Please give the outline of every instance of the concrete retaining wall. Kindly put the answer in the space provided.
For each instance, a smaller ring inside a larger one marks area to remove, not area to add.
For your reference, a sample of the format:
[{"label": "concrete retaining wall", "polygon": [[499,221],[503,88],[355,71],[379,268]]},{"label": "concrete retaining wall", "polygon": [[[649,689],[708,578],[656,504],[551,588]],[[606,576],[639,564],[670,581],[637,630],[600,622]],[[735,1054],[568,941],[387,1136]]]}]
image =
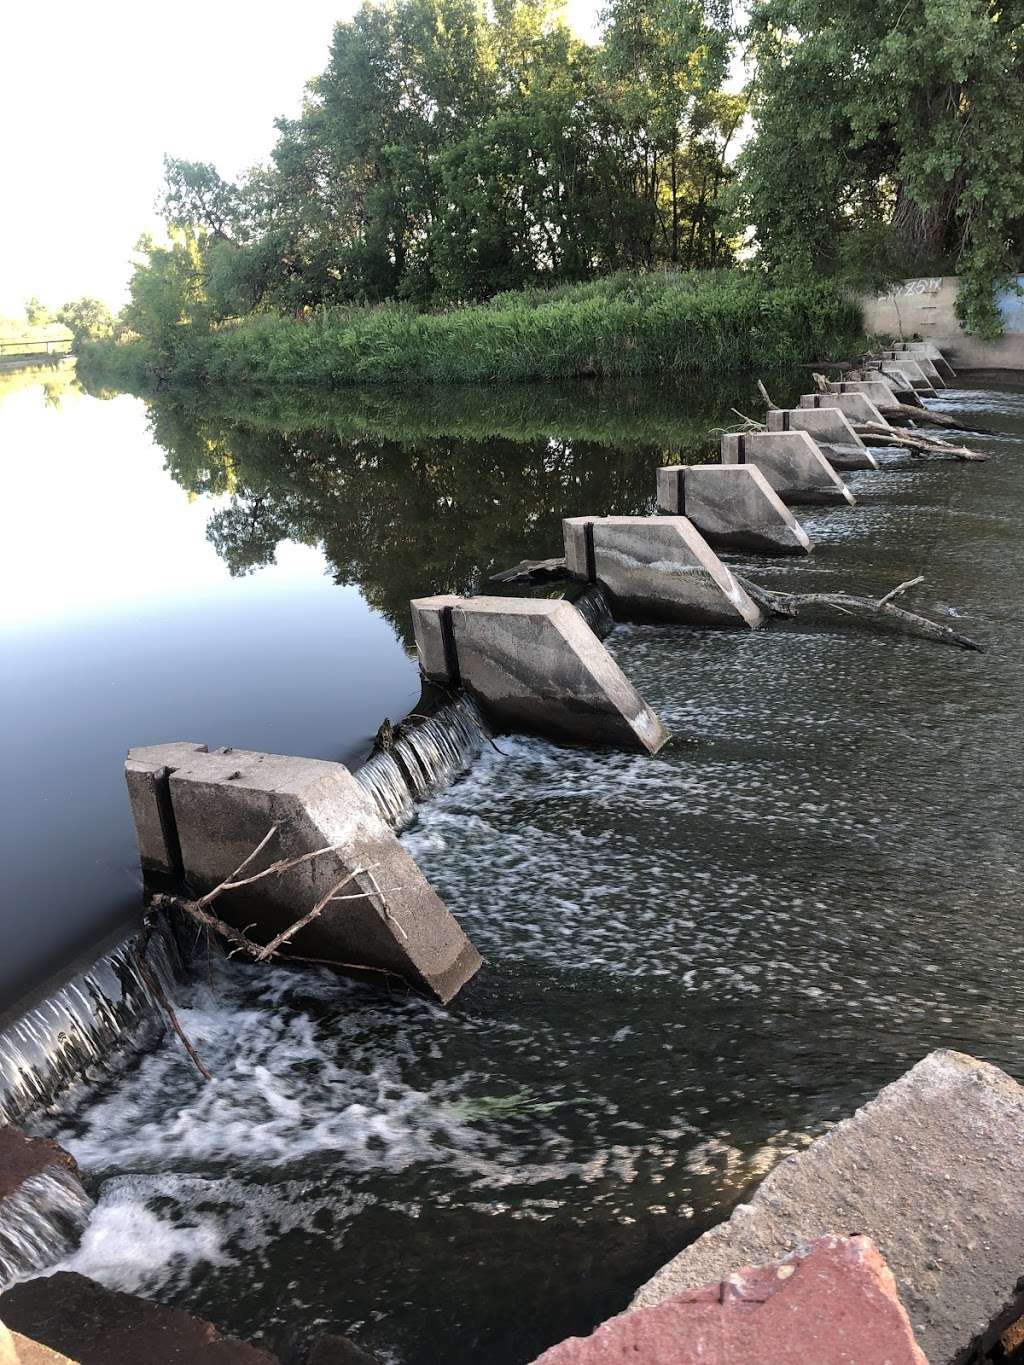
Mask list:
[{"label": "concrete retaining wall", "polygon": [[[1011,290],[1002,291],[998,299],[1005,335],[993,344],[965,334],[955,314],[954,308],[959,282],[956,277],[931,277],[902,281],[884,294],[862,298],[865,331],[872,335],[909,339],[919,337],[936,344],[955,369],[1005,369],[1024,370],[1024,299]],[[1024,285],[1024,276],[1017,276],[1018,283]]]}]

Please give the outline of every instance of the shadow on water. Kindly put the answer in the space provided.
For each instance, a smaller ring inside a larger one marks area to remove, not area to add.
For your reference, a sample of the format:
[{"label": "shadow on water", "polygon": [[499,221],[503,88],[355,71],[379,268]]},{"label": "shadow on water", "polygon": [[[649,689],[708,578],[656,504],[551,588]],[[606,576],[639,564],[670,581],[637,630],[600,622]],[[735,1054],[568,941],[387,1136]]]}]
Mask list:
[{"label": "shadow on water", "polygon": [[[920,571],[927,579],[914,604],[986,641],[983,657],[823,619],[755,633],[619,626],[608,646],[675,735],[656,759],[506,736],[453,785],[421,805],[402,837],[489,962],[447,1012],[413,996],[386,996],[324,974],[214,966],[181,997],[181,1020],[216,1079],[205,1087],[171,1038],[122,1075],[72,1092],[40,1125],[64,1139],[88,1174],[97,1205],[72,1269],[206,1313],[225,1329],[280,1344],[320,1327],[349,1333],[388,1362],[521,1365],[554,1341],[624,1306],[643,1278],[720,1216],[759,1174],[936,1046],[957,1046],[1024,1076],[1022,967],[1015,898],[1024,828],[1017,802],[1019,701],[1024,685],[1024,603],[1019,462],[1024,392],[1002,383],[942,400],[1008,433],[985,441],[993,461],[977,467],[887,459],[881,471],[850,476],[859,505],[803,516],[818,547],[809,561],[746,565],[776,587],[886,589]],[[407,644],[407,598],[424,592],[480,589],[493,569],[559,552],[562,515],[649,508],[657,462],[706,457],[731,406],[751,411],[749,391],[673,394],[663,389],[503,394],[255,398],[194,407],[160,395],[148,417],[174,479],[200,500],[211,540],[241,586],[289,542],[322,545],[331,577],[359,588]],[[210,639],[196,723],[239,658]],[[317,680],[297,669],[273,676],[296,713],[307,707]],[[305,740],[311,752],[337,754],[342,714]],[[800,376],[770,382],[781,402],[800,390]]]}]

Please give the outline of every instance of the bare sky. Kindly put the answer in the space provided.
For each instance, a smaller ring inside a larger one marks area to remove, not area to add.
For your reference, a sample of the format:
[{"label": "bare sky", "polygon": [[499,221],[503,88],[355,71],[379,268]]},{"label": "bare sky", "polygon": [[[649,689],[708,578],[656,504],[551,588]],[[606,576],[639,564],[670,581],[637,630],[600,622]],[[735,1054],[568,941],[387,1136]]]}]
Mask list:
[{"label": "bare sky", "polygon": [[[297,114],[305,82],[324,68],[334,22],[350,16],[359,0],[293,0],[285,5],[258,0],[184,0],[158,5],[149,0],[46,0],[8,6],[0,33],[0,98],[6,130],[0,141],[0,316],[20,316],[26,297],[36,295],[51,307],[88,293],[119,307],[123,301],[133,245],[142,230],[156,226],[153,204],[159,190],[163,154],[213,162],[230,178],[267,156],[274,139],[274,116]],[[600,0],[569,0],[568,16],[578,32],[591,36]]]}]

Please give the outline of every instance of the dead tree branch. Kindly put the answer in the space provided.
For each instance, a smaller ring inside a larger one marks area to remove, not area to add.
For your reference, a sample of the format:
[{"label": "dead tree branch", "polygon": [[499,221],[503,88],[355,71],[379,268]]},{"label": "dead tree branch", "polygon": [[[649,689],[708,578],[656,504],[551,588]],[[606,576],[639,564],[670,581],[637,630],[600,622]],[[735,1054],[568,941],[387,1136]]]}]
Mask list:
[{"label": "dead tree branch", "polygon": [[173,1008],[157,978],[146,959],[143,948],[133,954],[139,972],[148,988],[164,1012],[173,1030],[179,1038],[192,1061],[205,1080],[210,1081],[214,1078],[203,1062],[181,1025]]},{"label": "dead tree branch", "polygon": [[987,454],[943,441],[937,438],[901,429],[897,432],[873,422],[855,425],[855,431],[870,444],[894,445],[908,448],[914,453],[946,455],[965,462],[984,462],[990,458]]},{"label": "dead tree branch", "polygon": [[733,575],[758,605],[770,613],[779,616],[796,617],[803,608],[822,607],[858,617],[882,617],[906,633],[971,651],[984,652],[984,647],[975,641],[927,618],[893,605],[894,599],[923,580],[921,576],[908,580],[878,599],[844,593],[791,593],[768,589],[739,574]]}]

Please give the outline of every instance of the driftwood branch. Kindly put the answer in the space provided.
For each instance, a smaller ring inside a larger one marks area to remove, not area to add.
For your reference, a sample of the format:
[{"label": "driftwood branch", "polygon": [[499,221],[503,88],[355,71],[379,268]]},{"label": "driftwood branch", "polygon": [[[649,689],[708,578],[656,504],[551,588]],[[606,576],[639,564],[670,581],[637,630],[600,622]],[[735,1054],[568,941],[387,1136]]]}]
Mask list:
[{"label": "driftwood branch", "polygon": [[984,652],[984,647],[975,641],[927,618],[893,605],[894,599],[924,580],[921,576],[906,581],[880,598],[876,599],[845,593],[791,593],[768,589],[738,574],[733,575],[756,603],[771,614],[795,618],[803,608],[822,607],[857,617],[881,617],[907,633],[937,642],[977,652]]},{"label": "driftwood branch", "polygon": [[864,423],[855,425],[855,431],[870,444],[894,445],[908,448],[914,453],[947,455],[962,461],[981,462],[989,459],[989,455],[961,446],[952,444],[933,437],[901,429],[897,433],[876,423]]},{"label": "driftwood branch", "polygon": [[777,409],[778,405],[774,403],[762,381],[758,378],[757,383],[757,388],[769,411]]},{"label": "driftwood branch", "polygon": [[148,988],[164,1012],[172,1028],[182,1043],[187,1053],[200,1073],[208,1082],[214,1078],[203,1062],[181,1025],[173,1008],[157,978],[145,957],[145,947],[133,954],[139,972]]},{"label": "driftwood branch", "polygon": [[540,560],[524,560],[511,568],[492,575],[488,581],[512,584],[530,584],[574,577],[567,568],[565,557]]}]

